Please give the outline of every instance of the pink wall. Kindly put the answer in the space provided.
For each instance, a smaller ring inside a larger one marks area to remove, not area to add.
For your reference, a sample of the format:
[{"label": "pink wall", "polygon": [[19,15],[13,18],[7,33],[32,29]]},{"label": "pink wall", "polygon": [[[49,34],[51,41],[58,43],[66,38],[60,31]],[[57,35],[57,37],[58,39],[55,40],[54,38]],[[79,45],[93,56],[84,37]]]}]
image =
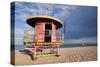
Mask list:
[{"label": "pink wall", "polygon": [[52,33],[51,38],[52,40],[50,41],[55,42],[56,42],[56,27],[53,23],[52,26]]},{"label": "pink wall", "polygon": [[[37,40],[37,42],[44,42],[45,34],[45,23],[41,22],[37,23],[35,25],[35,32]],[[52,42],[56,42],[56,27],[53,23],[52,25],[52,29],[51,36],[51,40]]]},{"label": "pink wall", "polygon": [[45,24],[43,23],[37,23],[35,29],[35,31],[37,42],[44,42],[44,35],[45,31],[44,33],[45,28]]}]

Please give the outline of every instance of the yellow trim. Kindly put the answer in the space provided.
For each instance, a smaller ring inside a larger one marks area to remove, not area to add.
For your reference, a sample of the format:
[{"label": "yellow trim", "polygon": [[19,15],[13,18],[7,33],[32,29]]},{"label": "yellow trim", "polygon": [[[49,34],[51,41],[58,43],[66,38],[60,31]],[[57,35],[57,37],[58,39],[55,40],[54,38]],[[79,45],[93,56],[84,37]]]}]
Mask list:
[{"label": "yellow trim", "polygon": [[32,44],[30,45],[34,44],[35,45],[42,44],[46,45],[47,44],[53,44],[58,45],[56,44],[60,45],[64,43],[65,42],[23,42],[27,45]]},{"label": "yellow trim", "polygon": [[50,56],[57,55],[55,54],[43,53],[45,54],[37,54],[37,57],[44,57],[49,55]]},{"label": "yellow trim", "polygon": [[46,18],[55,20],[61,23],[62,24],[64,23],[60,20],[56,18],[49,16],[31,16],[29,17],[28,18],[28,19],[37,18],[41,17],[42,18]]}]

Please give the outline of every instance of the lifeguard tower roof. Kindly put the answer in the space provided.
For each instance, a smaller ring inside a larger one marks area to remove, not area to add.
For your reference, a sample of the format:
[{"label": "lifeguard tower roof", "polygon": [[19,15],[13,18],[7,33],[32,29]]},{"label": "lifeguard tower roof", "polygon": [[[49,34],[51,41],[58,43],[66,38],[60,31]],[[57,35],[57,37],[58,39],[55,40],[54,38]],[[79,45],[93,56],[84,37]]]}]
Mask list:
[{"label": "lifeguard tower roof", "polygon": [[38,21],[39,22],[52,23],[54,23],[56,25],[56,29],[61,28],[63,24],[63,22],[56,18],[49,16],[30,16],[29,18],[28,16],[27,22],[30,26],[35,27],[35,25]]}]

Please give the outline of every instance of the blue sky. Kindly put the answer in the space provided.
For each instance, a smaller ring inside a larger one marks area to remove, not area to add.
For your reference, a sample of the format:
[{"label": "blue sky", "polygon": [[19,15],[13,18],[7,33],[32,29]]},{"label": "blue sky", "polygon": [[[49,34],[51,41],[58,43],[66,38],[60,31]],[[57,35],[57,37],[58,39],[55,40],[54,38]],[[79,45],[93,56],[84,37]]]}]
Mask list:
[{"label": "blue sky", "polygon": [[[63,22],[65,23],[66,21],[66,28],[65,39],[65,43],[78,43],[82,42],[91,43],[96,43],[97,39],[97,8],[94,6],[86,6],[70,5],[54,4],[50,4],[38,3],[22,2],[15,2],[15,42],[18,46],[18,44],[22,44],[23,40],[22,42],[23,38],[23,34],[25,30],[32,29],[32,27],[27,24],[26,25],[26,21],[27,17],[31,16],[40,15],[46,15],[54,17],[59,19]],[[62,31],[62,29],[59,29],[59,31]],[[13,11],[13,7],[12,5],[12,9]]]}]

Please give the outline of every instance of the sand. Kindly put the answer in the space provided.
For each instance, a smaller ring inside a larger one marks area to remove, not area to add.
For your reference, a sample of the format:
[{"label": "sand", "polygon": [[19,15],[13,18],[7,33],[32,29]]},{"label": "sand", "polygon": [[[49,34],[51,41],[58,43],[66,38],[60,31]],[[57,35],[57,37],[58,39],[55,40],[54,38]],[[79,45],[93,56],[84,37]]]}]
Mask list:
[{"label": "sand", "polygon": [[41,64],[56,63],[60,63],[69,62],[73,62],[88,61],[96,61],[97,59],[97,47],[96,46],[93,46],[89,47],[81,47],[67,48],[60,48],[60,53],[59,51],[60,55],[59,57],[53,56],[42,56],[37,58],[37,60],[33,61],[30,56],[21,52],[17,50],[15,52],[15,65],[22,65],[37,64]]}]

